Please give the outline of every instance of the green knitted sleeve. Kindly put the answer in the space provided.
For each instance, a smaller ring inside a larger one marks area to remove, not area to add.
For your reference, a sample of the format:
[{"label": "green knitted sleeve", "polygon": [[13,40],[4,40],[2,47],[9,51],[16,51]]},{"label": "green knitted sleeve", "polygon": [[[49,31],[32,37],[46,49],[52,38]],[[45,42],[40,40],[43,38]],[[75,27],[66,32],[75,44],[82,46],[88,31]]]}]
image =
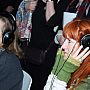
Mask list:
[{"label": "green knitted sleeve", "polygon": [[[67,84],[71,77],[71,73],[73,73],[80,66],[81,62],[79,62],[78,60],[76,60],[70,57],[68,58],[67,61],[65,62],[65,60],[64,60],[64,56],[63,53],[60,52],[58,52],[57,56],[56,56],[56,61],[52,71],[52,73],[57,76],[58,79],[62,81],[65,81]],[[58,64],[58,67],[57,67]],[[64,62],[65,62],[65,63]]]},{"label": "green knitted sleeve", "polygon": [[66,61],[63,67],[58,74],[57,77],[59,80],[64,81],[67,83],[69,82],[67,81],[69,81],[71,77],[71,73],[72,73],[79,67],[75,65],[70,62]]}]

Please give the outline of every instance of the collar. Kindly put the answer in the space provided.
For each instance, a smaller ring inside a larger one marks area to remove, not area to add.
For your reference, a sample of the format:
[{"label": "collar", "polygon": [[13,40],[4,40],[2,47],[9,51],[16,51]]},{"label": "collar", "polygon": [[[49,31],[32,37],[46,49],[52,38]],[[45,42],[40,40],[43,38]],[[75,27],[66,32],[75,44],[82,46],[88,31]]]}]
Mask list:
[{"label": "collar", "polygon": [[5,50],[5,48],[0,48],[0,52],[6,51]]}]

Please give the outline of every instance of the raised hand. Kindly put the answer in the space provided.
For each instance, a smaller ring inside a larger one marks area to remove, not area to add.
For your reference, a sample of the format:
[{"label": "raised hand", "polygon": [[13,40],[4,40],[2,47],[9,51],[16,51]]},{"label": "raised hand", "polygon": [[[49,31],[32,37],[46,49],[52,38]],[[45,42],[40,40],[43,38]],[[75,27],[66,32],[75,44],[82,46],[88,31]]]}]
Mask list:
[{"label": "raised hand", "polygon": [[[72,56],[73,58],[82,62],[86,57],[90,55],[90,51],[89,47],[85,48],[82,52],[83,47],[82,44],[78,49],[76,46],[74,50],[71,54],[71,58]],[[76,43],[76,45],[77,45],[77,44]]]}]

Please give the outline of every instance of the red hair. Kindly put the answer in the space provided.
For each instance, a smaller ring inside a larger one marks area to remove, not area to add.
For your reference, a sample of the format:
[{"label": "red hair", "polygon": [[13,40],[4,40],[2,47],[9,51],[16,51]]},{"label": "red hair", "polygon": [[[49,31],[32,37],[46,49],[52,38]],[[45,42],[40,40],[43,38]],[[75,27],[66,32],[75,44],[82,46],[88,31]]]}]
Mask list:
[{"label": "red hair", "polygon": [[[81,38],[85,35],[88,34],[90,34],[90,21],[89,20],[81,19],[82,20],[78,19],[76,19],[72,21],[67,24],[64,28],[63,34],[65,38],[68,38],[69,37],[75,40],[80,43]],[[70,87],[70,86],[73,82],[74,81],[76,80],[75,87],[85,78],[90,74],[90,55],[89,55],[80,66],[72,75],[70,80],[69,80],[67,88]]]}]

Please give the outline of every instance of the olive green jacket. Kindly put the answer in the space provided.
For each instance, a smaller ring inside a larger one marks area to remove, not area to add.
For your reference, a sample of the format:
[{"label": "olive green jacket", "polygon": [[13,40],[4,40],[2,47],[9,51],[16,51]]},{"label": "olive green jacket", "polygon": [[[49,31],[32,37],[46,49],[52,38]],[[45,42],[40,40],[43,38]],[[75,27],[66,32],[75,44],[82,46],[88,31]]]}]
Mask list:
[{"label": "olive green jacket", "polygon": [[[60,50],[57,52],[56,61],[53,68],[52,73],[57,76],[58,79],[62,81],[65,81],[67,84],[70,79],[71,77],[71,75],[80,65],[82,63],[78,60],[76,60],[69,56],[65,61],[64,57],[64,53]],[[90,90],[90,76],[87,77],[87,78],[82,81],[81,82],[75,89],[67,89],[70,90]]]}]

